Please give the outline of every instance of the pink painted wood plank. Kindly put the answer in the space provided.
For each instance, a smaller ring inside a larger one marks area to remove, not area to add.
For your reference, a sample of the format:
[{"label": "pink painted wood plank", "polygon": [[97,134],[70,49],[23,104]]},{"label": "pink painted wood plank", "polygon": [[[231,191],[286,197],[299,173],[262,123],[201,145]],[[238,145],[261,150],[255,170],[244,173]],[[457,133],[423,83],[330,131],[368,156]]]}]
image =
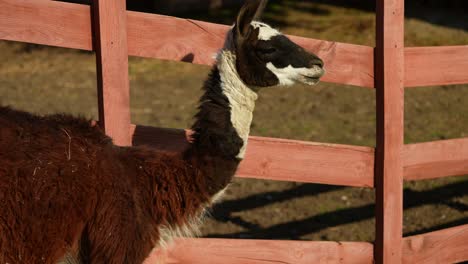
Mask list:
[{"label": "pink painted wood plank", "polygon": [[405,49],[405,86],[409,87],[420,86],[445,85],[452,84],[459,84],[468,83],[468,45],[462,46],[425,47],[413,47]]},{"label": "pink painted wood plank", "polygon": [[92,44],[90,10],[88,6],[45,0],[0,0],[0,39],[33,43],[78,49],[91,50]]},{"label": "pink painted wood plank", "polygon": [[[133,12],[128,12],[129,34],[129,50],[131,55],[164,59],[187,61],[199,64],[213,64],[214,56],[223,45],[228,26],[193,20]],[[374,83],[373,72],[373,48],[365,46],[325,41],[300,37],[290,36],[292,40],[315,53],[324,60],[327,72],[322,81],[350,84],[367,87],[373,87]]]},{"label": "pink painted wood plank", "polygon": [[96,58],[98,85],[99,116],[100,124],[108,135],[113,138],[114,143],[118,145],[131,145],[130,124],[130,99],[128,69],[127,27],[126,4],[126,0],[97,0],[93,2],[93,17],[94,25]]},{"label": "pink painted wood plank", "polygon": [[404,33],[404,0],[378,0],[376,11],[376,74],[377,137],[375,173],[376,203],[376,235],[374,252],[376,264],[394,264],[401,263],[402,230],[403,210],[403,164],[402,159],[404,119]]},{"label": "pink painted wood plank", "polygon": [[266,178],[274,180],[291,181],[302,181],[325,184],[366,187],[373,187],[374,152],[372,148],[344,145],[320,143],[259,137],[250,137],[249,140],[246,158],[242,163],[237,173],[238,176],[249,178]]},{"label": "pink painted wood plank", "polygon": [[[0,0],[0,39],[35,43],[63,47],[88,50],[92,49],[90,14],[89,6],[44,0]],[[228,26],[215,24],[199,21],[149,14],[128,11],[129,55],[184,61],[200,64],[211,64],[213,60],[211,55],[221,47]],[[468,66],[468,45],[462,46],[432,47],[413,47],[405,48],[405,85],[410,87],[435,85],[468,83],[468,74],[465,70]],[[365,46],[350,44],[317,40],[299,37],[289,36],[295,41],[309,50],[316,53],[325,60],[327,72],[323,80],[331,82],[351,84],[366,87],[374,87],[373,58],[373,48]],[[157,30],[162,30],[162,38],[154,36]]]},{"label": "pink painted wood plank", "polygon": [[321,79],[326,82],[347,84],[370,88],[374,88],[374,49],[370,47],[352,44],[319,40],[294,36],[288,36],[294,41],[306,49],[315,53],[325,62],[326,75]]},{"label": "pink painted wood plank", "polygon": [[405,145],[403,153],[405,180],[418,180],[436,178],[440,177],[461,175],[468,174],[468,138],[461,138],[459,139],[455,139],[438,141],[421,143]]},{"label": "pink painted wood plank", "polygon": [[412,264],[430,264],[453,263],[459,263],[468,260],[468,224],[423,234],[404,238],[403,247],[403,263]]},{"label": "pink painted wood plank", "polygon": [[304,241],[257,240],[233,239],[213,239],[202,238],[198,239],[182,239],[176,240],[175,244],[165,252],[160,250],[153,253],[145,262],[145,264],[161,263],[170,264],[182,263],[199,264],[266,264],[289,263],[299,264],[342,263],[353,263],[360,264],[373,263],[372,248],[372,244],[363,242],[326,242]]},{"label": "pink painted wood plank", "polygon": [[[128,37],[128,55],[183,61],[209,65],[213,63],[213,55],[222,47],[225,34],[229,27],[225,25],[221,25],[200,21],[127,11]],[[90,11],[88,6],[44,0],[0,0],[0,39],[29,42],[71,48],[92,50],[91,41]],[[373,72],[373,48],[364,46],[296,37],[290,37],[307,49],[316,53],[324,60],[327,73],[322,80],[330,82],[342,83],[373,88],[374,83]]]},{"label": "pink painted wood plank", "polygon": [[185,61],[200,64],[211,65],[214,61],[214,56],[223,45],[228,26],[193,20],[159,15],[128,11],[128,24],[129,46],[130,54],[141,57],[157,58],[161,59],[170,60]]},{"label": "pink painted wood plank", "polygon": [[[287,181],[308,182],[349,186],[368,187],[373,187],[373,174],[374,152],[373,148],[366,147],[319,143],[290,140],[259,137],[250,137],[245,158],[241,163],[237,176],[242,177]],[[167,129],[137,126],[133,130],[133,145],[148,145],[164,151],[179,152],[187,147],[183,130]]]}]

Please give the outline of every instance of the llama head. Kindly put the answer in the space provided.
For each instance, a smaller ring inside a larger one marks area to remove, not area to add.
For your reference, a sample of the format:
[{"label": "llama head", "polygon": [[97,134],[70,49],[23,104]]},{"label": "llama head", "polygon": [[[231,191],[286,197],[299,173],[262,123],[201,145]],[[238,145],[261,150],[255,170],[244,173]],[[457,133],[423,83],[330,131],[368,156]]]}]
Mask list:
[{"label": "llama head", "polygon": [[317,84],[324,73],[323,65],[323,61],[315,55],[308,52],[293,42],[277,30],[264,23],[258,21],[267,2],[266,0],[248,0],[239,12],[236,22],[231,31],[236,57],[236,65],[237,71],[241,79],[248,85],[252,87],[265,87],[281,85],[290,85],[299,82],[311,85]]}]

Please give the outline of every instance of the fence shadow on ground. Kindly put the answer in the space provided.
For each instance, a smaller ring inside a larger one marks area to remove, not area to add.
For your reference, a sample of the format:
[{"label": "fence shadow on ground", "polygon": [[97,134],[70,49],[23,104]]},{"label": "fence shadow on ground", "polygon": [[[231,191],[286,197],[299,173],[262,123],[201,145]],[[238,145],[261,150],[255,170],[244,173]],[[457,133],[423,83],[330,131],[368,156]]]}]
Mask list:
[{"label": "fence shadow on ground", "polygon": [[[375,205],[371,204],[343,209],[332,212],[322,213],[305,219],[274,225],[267,228],[260,228],[257,224],[250,223],[237,216],[233,216],[234,213],[253,209],[306,196],[316,195],[322,193],[337,190],[344,187],[313,184],[303,184],[282,192],[268,192],[252,195],[241,199],[224,201],[216,205],[212,210],[211,217],[220,222],[230,222],[246,229],[246,231],[226,234],[213,233],[207,235],[207,237],[218,238],[247,238],[270,239],[291,239],[298,240],[302,236],[328,228],[374,218]],[[404,208],[405,210],[425,205],[436,204],[441,204],[449,206],[460,211],[468,211],[468,206],[465,204],[451,201],[452,198],[462,196],[467,194],[468,186],[468,180],[450,184],[425,191],[417,191],[407,188],[404,190]],[[406,236],[419,234],[459,225],[468,224],[468,217],[428,228],[426,228],[403,234]]]}]

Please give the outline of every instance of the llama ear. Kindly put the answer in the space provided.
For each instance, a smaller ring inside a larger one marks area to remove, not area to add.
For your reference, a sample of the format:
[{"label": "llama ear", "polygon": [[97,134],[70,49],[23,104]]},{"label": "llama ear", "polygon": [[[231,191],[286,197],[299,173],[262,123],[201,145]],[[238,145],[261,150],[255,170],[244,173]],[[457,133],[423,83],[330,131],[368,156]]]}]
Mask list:
[{"label": "llama ear", "polygon": [[260,21],[260,19],[262,15],[268,1],[269,0],[262,0],[257,8],[257,10],[253,18],[254,21]]},{"label": "llama ear", "polygon": [[250,23],[254,20],[259,19],[266,5],[267,0],[246,0],[246,2],[241,8],[237,17],[236,24],[236,33],[239,39],[245,38],[249,35],[250,31]]}]

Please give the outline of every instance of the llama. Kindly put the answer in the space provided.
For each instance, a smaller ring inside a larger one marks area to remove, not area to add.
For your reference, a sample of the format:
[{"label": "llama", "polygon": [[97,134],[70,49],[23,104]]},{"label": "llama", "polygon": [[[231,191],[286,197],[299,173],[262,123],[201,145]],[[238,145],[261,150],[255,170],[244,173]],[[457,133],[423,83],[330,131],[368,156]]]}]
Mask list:
[{"label": "llama", "polygon": [[276,30],[258,20],[267,1],[263,0],[246,1],[239,13],[236,22],[227,35],[224,46],[217,56],[216,62],[204,85],[204,92],[192,127],[191,144],[182,153],[167,153],[146,147],[116,147],[99,127],[84,119],[61,114],[46,116],[39,116],[5,107],[0,108],[0,263],[55,263],[60,262],[126,264],[141,263],[155,247],[163,247],[172,237],[190,235],[197,227],[204,212],[222,193],[231,180],[244,156],[257,94],[262,87],[284,86],[299,82],[311,85],[316,84],[324,73],[322,61],[316,56],[307,52]]}]

